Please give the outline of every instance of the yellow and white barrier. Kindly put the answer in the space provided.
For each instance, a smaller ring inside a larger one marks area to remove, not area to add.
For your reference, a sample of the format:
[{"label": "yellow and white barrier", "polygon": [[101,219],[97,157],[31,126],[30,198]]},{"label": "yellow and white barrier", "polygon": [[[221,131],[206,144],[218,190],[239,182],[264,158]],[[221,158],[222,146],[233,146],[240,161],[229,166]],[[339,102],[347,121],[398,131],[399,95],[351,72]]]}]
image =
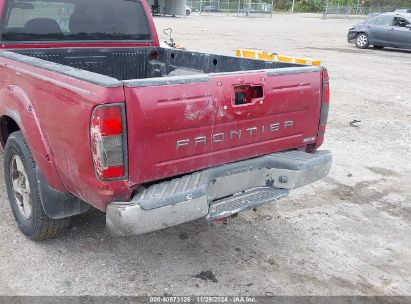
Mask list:
[{"label": "yellow and white barrier", "polygon": [[293,63],[300,64],[309,65],[320,66],[320,61],[318,60],[312,60],[310,59],[293,57],[281,55],[258,51],[245,49],[237,49],[236,52],[236,56],[238,57],[242,57],[254,59],[257,59],[273,61]]}]

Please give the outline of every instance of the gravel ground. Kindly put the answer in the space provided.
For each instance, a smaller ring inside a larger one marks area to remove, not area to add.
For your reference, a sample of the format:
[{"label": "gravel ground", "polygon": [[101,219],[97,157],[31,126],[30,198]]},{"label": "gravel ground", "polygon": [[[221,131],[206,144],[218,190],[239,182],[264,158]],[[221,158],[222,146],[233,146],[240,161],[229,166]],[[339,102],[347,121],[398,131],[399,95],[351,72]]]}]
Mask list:
[{"label": "gravel ground", "polygon": [[[126,238],[111,238],[106,231],[104,214],[94,211],[75,218],[73,226],[60,238],[38,243],[27,240],[17,229],[10,211],[1,172],[0,205],[0,295],[144,295],[148,294],[199,295],[203,294],[226,295],[411,295],[411,105],[411,51],[389,50],[360,50],[346,42],[346,31],[356,21],[344,20],[322,20],[316,15],[291,15],[281,14],[265,19],[219,17],[155,18],[159,32],[166,27],[173,27],[176,42],[192,50],[232,54],[236,48],[257,48],[285,54],[318,58],[330,70],[332,101],[328,130],[324,147],[334,152],[334,164],[330,175],[324,180],[294,192],[287,198],[257,210],[244,213],[226,226],[208,224],[204,219],[146,235]],[[349,125],[352,120],[359,120],[356,127]]]}]

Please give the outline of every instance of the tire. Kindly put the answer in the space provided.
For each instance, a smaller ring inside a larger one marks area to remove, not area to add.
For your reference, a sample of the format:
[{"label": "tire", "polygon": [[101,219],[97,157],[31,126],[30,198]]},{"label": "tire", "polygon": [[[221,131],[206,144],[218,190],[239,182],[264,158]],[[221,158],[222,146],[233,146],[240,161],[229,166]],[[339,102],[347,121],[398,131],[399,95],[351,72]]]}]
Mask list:
[{"label": "tire", "polygon": [[378,49],[382,49],[385,47],[383,46],[374,45],[373,48]]},{"label": "tire", "polygon": [[369,42],[367,34],[363,33],[359,33],[356,38],[355,41],[356,46],[361,49],[365,49],[368,48],[369,44]]},{"label": "tire", "polygon": [[56,219],[49,218],[44,212],[41,201],[37,180],[36,171],[36,165],[31,152],[21,131],[18,131],[11,134],[7,140],[4,155],[4,175],[8,197],[13,214],[20,230],[29,238],[36,241],[45,240],[55,237],[63,232],[70,224],[70,218]]},{"label": "tire", "polygon": [[186,16],[189,16],[191,12],[189,11],[191,10],[186,10]]}]

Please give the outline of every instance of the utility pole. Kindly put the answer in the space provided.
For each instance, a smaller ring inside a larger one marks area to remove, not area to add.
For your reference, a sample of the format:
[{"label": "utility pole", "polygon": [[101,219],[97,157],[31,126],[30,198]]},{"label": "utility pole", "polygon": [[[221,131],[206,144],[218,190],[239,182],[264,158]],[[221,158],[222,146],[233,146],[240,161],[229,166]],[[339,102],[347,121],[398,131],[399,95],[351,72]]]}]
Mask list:
[{"label": "utility pole", "polygon": [[291,12],[294,13],[295,0],[293,0],[292,3],[292,5]]}]

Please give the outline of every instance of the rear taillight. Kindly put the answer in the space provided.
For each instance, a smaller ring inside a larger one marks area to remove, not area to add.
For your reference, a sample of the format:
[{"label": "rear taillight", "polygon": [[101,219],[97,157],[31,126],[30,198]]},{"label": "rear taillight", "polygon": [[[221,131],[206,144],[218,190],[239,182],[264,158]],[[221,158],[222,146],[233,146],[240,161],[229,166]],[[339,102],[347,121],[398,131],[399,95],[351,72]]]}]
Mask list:
[{"label": "rear taillight", "polygon": [[329,78],[328,73],[326,69],[323,69],[322,74],[322,87],[323,85],[322,92],[321,115],[320,121],[320,125],[323,124],[327,124],[328,119],[329,103],[330,99]]},{"label": "rear taillight", "polygon": [[306,152],[313,152],[319,147],[320,147],[324,140],[324,136],[328,119],[329,107],[330,97],[329,78],[327,70],[324,67],[322,70],[322,80],[321,103],[321,107],[319,124],[317,133],[316,142],[309,144],[305,147]]},{"label": "rear taillight", "polygon": [[102,105],[95,108],[92,115],[90,130],[92,155],[97,176],[103,179],[114,179],[121,178],[126,176],[126,158],[125,151],[126,143],[124,113],[124,106],[121,104],[116,104],[114,105]]}]

